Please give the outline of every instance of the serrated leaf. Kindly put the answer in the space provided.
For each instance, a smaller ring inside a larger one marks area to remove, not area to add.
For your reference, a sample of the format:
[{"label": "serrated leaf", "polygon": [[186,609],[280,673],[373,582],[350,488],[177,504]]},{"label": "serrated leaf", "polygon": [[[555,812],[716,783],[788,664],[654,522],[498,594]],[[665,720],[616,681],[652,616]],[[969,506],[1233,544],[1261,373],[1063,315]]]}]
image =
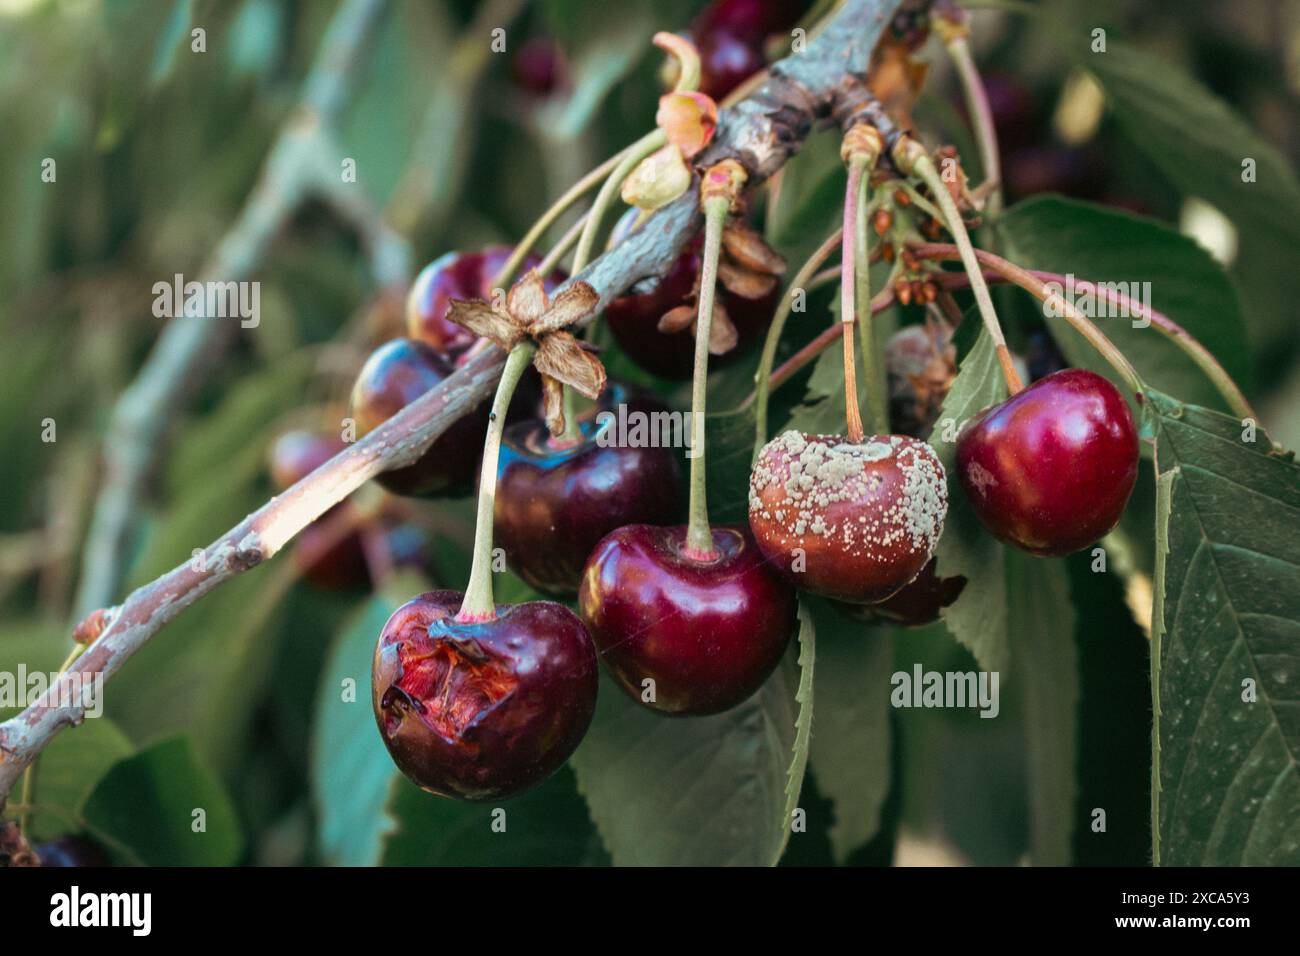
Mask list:
[{"label": "serrated leaf", "polygon": [[1011,677],[1022,703],[1027,759],[1027,778],[1030,813],[1030,854],[1034,865],[1069,865],[1075,820],[1078,684],[1077,656],[1073,641],[1074,618],[1065,566],[1060,560],[1035,558],[1010,547],[1006,551],[1006,590],[1008,602],[1008,636],[1011,647]]},{"label": "serrated leaf", "polygon": [[798,637],[798,655],[799,679],[795,697],[798,708],[790,765],[787,774],[783,838],[771,861],[773,865],[779,862],[789,841],[802,787],[808,764],[814,708],[813,700],[816,651],[816,627],[811,613],[802,600],[799,607],[800,630]]},{"label": "serrated leaf", "polygon": [[323,860],[333,865],[362,866],[378,864],[386,837],[396,829],[396,820],[388,808],[399,773],[380,738],[371,703],[371,664],[379,632],[400,601],[378,594],[338,634],[319,685],[311,752],[311,788],[318,815],[318,842]]},{"label": "serrated leaf", "polygon": [[1241,423],[1231,417],[1179,402],[1153,390],[1148,394],[1155,419],[1158,486],[1156,596],[1152,662],[1155,862],[1167,865],[1300,865],[1300,700],[1295,689],[1300,680],[1300,566],[1300,469],[1292,457],[1269,454],[1270,441],[1259,431],[1249,441]]},{"label": "serrated leaf", "polygon": [[788,825],[784,817],[790,755],[796,732],[796,667],[790,654],[754,697],[725,713],[709,717],[669,718],[649,711],[607,680],[602,684],[593,726],[571,762],[594,820],[615,865],[705,866],[770,864],[782,845]]},{"label": "serrated leaf", "polygon": [[[187,738],[172,738],[115,764],[86,800],[82,814],[90,829],[116,849],[123,849],[136,860],[150,866],[231,866],[239,859],[244,840],[230,798],[210,771],[198,760]],[[196,831],[198,809],[203,811],[203,829]]]},{"label": "serrated leaf", "polygon": [[[1283,155],[1253,130],[1237,113],[1192,77],[1147,52],[1110,39],[1105,53],[1090,53],[1081,42],[1069,50],[1080,65],[1092,73],[1106,94],[1108,104],[1132,143],[1185,195],[1199,196],[1248,229],[1254,223],[1295,239],[1300,215],[1300,185]],[[1249,159],[1255,162],[1255,181],[1243,182],[1243,161]]]},{"label": "serrated leaf", "polygon": [[[1118,290],[1138,299],[1143,288],[1149,290],[1149,305],[1177,322],[1216,356],[1236,381],[1249,391],[1253,378],[1247,336],[1233,285],[1225,272],[1199,244],[1158,221],[1062,197],[1044,195],[1018,204],[997,220],[998,234],[1012,246],[1007,255],[1023,267],[1073,275],[1076,280],[1121,284]],[[1224,402],[1207,378],[1175,343],[1152,326],[1134,327],[1133,318],[1100,311],[1109,307],[1098,301],[1097,326],[1120,348],[1151,386],[1202,404],[1220,406]],[[1071,364],[1092,369],[1119,381],[1106,361],[1060,317],[1050,317],[1047,324]]]},{"label": "serrated leaf", "polygon": [[816,679],[815,719],[810,758],[818,789],[833,803],[835,821],[828,834],[836,863],[843,864],[852,852],[876,835],[890,784],[890,678],[894,668],[892,630],[872,627],[852,620],[823,600],[808,601],[817,630],[820,662]]},{"label": "serrated leaf", "polygon": [[1005,397],[1006,391],[993,343],[983,328],[975,346],[961,362],[929,441],[945,468],[949,491],[949,508],[936,553],[937,571],[942,577],[965,576],[968,583],[956,601],[945,611],[945,623],[953,636],[973,653],[983,670],[1005,672],[1008,664],[1008,616],[1003,547],[983,526],[966,499],[954,467],[957,433],[968,418]]}]

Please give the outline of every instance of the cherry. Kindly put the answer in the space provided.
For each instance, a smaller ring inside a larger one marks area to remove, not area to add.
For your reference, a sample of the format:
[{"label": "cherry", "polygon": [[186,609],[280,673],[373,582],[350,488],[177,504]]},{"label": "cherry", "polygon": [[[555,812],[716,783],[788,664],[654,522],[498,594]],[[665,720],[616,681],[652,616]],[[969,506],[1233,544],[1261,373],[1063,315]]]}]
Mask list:
[{"label": "cherry", "polygon": [[108,856],[102,847],[87,836],[74,834],[63,836],[35,847],[35,851],[40,861],[40,866],[46,868],[79,867],[107,867],[111,865]]},{"label": "cherry", "polygon": [[914,579],[931,557],[942,530],[948,501],[943,466],[928,444],[902,435],[871,436],[859,444],[841,436],[811,435],[790,430],[764,445],[750,478],[749,523],[760,549],[776,570],[794,585],[824,596],[854,603],[882,602]]},{"label": "cherry", "polygon": [[380,733],[396,765],[417,785],[435,794],[475,801],[495,800],[517,795],[546,779],[568,759],[584,736],[595,711],[599,670],[593,645],[580,620],[563,605],[542,601],[496,606],[495,618],[468,624],[455,619],[465,597],[458,591],[425,592],[396,610],[381,630],[372,666],[372,701]]},{"label": "cherry", "polygon": [[1082,369],[1065,369],[1041,379],[999,405],[988,408],[967,422],[958,436],[956,462],[959,480],[978,517],[995,536],[1036,555],[1063,556],[1091,545],[1116,526],[1137,478],[1139,451],[1137,433],[1130,410],[1118,390],[1101,375]]},{"label": "cherry", "polygon": [[719,102],[751,76],[763,69],[767,65],[761,42],[744,39],[729,30],[719,30],[702,34],[698,46],[701,62],[700,91]]},{"label": "cherry", "polygon": [[503,437],[495,505],[495,537],[505,551],[510,567],[537,589],[560,594],[576,593],[590,551],[606,534],[624,525],[636,523],[666,523],[679,520],[683,505],[681,467],[672,447],[619,446],[619,415],[639,414],[647,417],[668,412],[664,406],[650,399],[630,399],[625,388],[615,385],[613,402],[594,419],[580,423],[582,438],[577,444],[566,445],[551,439],[544,422],[524,422],[507,428]]},{"label": "cherry", "polygon": [[[451,362],[426,344],[410,339],[395,339],[381,346],[371,354],[358,376],[351,395],[351,412],[361,436],[374,429],[454,372]],[[483,433],[487,423],[488,403],[480,409],[454,422],[415,464],[379,475],[376,480],[389,491],[404,495],[431,496],[462,493],[468,490],[478,463]]]},{"label": "cherry", "polygon": [[547,98],[568,85],[567,68],[561,47],[550,37],[536,37],[526,41],[512,59],[512,78],[515,86],[528,95],[539,98]]},{"label": "cherry", "polygon": [[[431,347],[444,356],[458,360],[477,340],[474,334],[447,319],[451,299],[481,299],[492,302],[494,291],[490,283],[514,251],[510,246],[497,245],[475,252],[448,252],[425,267],[413,283],[407,302],[407,336]],[[546,278],[547,292],[551,291],[565,279],[564,274],[558,270]],[[522,273],[540,264],[541,260],[535,254],[526,256],[518,271]]]},{"label": "cherry", "polygon": [[[690,329],[668,332],[659,330],[660,319],[667,313],[687,303],[695,289],[701,271],[703,239],[701,235],[691,242],[655,287],[648,292],[623,296],[611,302],[604,312],[608,327],[621,348],[641,367],[661,377],[680,380],[690,378],[693,370],[695,338]],[[710,357],[710,367],[718,367],[742,354],[762,337],[771,321],[779,295],[779,289],[774,284],[771,290],[753,299],[720,287],[716,293],[737,332],[737,345],[725,354]],[[618,224],[626,229],[629,218]],[[614,241],[622,234],[616,229]]]},{"label": "cherry", "polygon": [[611,675],[629,695],[652,709],[671,715],[703,715],[725,711],[753,695],[777,666],[797,625],[795,593],[771,572],[746,528],[714,527],[711,531],[715,557],[703,561],[685,555],[687,528],[633,525],[614,530],[597,545],[584,570],[578,606]]},{"label": "cherry", "polygon": [[943,610],[955,602],[965,588],[967,580],[964,576],[941,578],[936,575],[936,560],[932,558],[914,579],[885,601],[866,605],[837,602],[839,607],[854,618],[871,623],[916,628],[939,620]]}]

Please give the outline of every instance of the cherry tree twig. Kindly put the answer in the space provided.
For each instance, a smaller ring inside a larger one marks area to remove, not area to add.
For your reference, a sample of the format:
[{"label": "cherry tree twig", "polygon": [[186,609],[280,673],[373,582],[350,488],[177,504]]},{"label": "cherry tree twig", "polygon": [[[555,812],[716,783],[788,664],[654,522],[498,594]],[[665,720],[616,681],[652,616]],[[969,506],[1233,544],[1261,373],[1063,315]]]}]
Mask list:
[{"label": "cherry tree twig", "polygon": [[[494,346],[479,353],[456,372],[385,423],[253,513],[206,548],[201,555],[136,590],[109,613],[110,623],[67,673],[30,707],[0,726],[0,809],[23,770],[62,728],[81,722],[85,706],[62,699],[81,674],[102,674],[106,681],[146,642],[187,607],[225,581],[271,557],[307,525],[378,473],[411,464],[456,420],[479,406],[491,394],[502,367],[504,354]],[[751,186],[771,176],[799,149],[814,123],[868,102],[865,79],[871,52],[903,0],[847,0],[826,28],[804,51],[772,65],[768,79],[750,97],[721,112],[716,139],[696,161],[702,169],[731,157],[745,167]],[[698,196],[694,189],[654,214],[624,240],[569,280],[589,283],[600,297],[596,312],[639,281],[663,276],[700,225]],[[171,367],[154,372],[130,401],[164,393],[178,371]],[[163,421],[150,419],[148,439],[156,438]],[[240,274],[247,273],[251,257],[239,257]],[[182,333],[181,348],[191,348],[188,337],[202,333]],[[181,365],[186,371],[195,365],[193,356]]]}]

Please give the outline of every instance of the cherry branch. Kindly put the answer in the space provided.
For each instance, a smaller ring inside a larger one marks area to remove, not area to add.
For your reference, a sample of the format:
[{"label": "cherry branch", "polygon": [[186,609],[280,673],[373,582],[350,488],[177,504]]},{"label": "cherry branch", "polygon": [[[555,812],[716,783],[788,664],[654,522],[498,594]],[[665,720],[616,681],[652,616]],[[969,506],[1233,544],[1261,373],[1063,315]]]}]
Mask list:
[{"label": "cherry branch", "polygon": [[[62,728],[77,724],[84,715],[84,705],[63,699],[82,673],[112,677],[134,653],[184,609],[228,579],[267,560],[311,522],[380,472],[412,464],[453,422],[480,405],[491,394],[505,359],[496,347],[483,350],[458,371],[369,434],[250,515],[190,561],[132,592],[111,614],[111,622],[68,672],[28,709],[0,725],[0,809],[23,770]],[[871,52],[903,0],[847,0],[830,24],[803,52],[774,64],[767,79],[750,97],[721,112],[716,140],[697,161],[701,169],[732,158],[746,169],[751,186],[775,173],[800,147],[816,121],[862,108],[871,102],[864,83]],[[570,280],[587,282],[599,295],[597,311],[641,280],[664,275],[698,228],[700,218],[698,196],[693,190],[657,212],[615,248],[603,254]],[[194,356],[149,372],[130,400],[136,406],[144,396],[167,395],[178,371],[195,365]],[[133,498],[163,421],[151,418],[146,442],[132,441],[134,485],[124,491]],[[209,333],[178,333],[184,350]],[[202,323],[189,320],[171,325],[169,331]],[[245,275],[254,257],[243,256],[240,263]],[[161,340],[154,354],[159,356],[167,342]]]}]

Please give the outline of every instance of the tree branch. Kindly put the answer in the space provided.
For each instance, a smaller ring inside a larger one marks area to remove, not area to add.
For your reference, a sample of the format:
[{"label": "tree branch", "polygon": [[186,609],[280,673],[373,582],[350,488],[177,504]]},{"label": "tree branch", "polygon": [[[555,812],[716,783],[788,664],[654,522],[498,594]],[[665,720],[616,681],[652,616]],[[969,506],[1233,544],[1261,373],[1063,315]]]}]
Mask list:
[{"label": "tree branch", "polygon": [[[379,472],[412,464],[452,422],[479,406],[492,392],[505,356],[491,347],[369,434],[249,516],[206,549],[202,561],[193,560],[129,594],[98,639],[39,701],[0,726],[0,809],[23,770],[60,729],[81,721],[85,707],[60,700],[70,675],[102,673],[107,681],[135,651],[184,609],[224,581],[272,556],[307,525]],[[778,170],[803,143],[814,123],[859,107],[868,100],[864,81],[871,52],[902,0],[847,0],[834,20],[806,50],[774,65],[769,78],[750,98],[722,112],[715,142],[698,161],[702,168],[731,157],[745,165],[752,185]],[[587,282],[598,292],[601,308],[640,280],[665,274],[700,224],[698,201],[694,189],[650,218],[645,224],[570,280]],[[169,326],[169,331],[201,323],[189,320]]]}]

